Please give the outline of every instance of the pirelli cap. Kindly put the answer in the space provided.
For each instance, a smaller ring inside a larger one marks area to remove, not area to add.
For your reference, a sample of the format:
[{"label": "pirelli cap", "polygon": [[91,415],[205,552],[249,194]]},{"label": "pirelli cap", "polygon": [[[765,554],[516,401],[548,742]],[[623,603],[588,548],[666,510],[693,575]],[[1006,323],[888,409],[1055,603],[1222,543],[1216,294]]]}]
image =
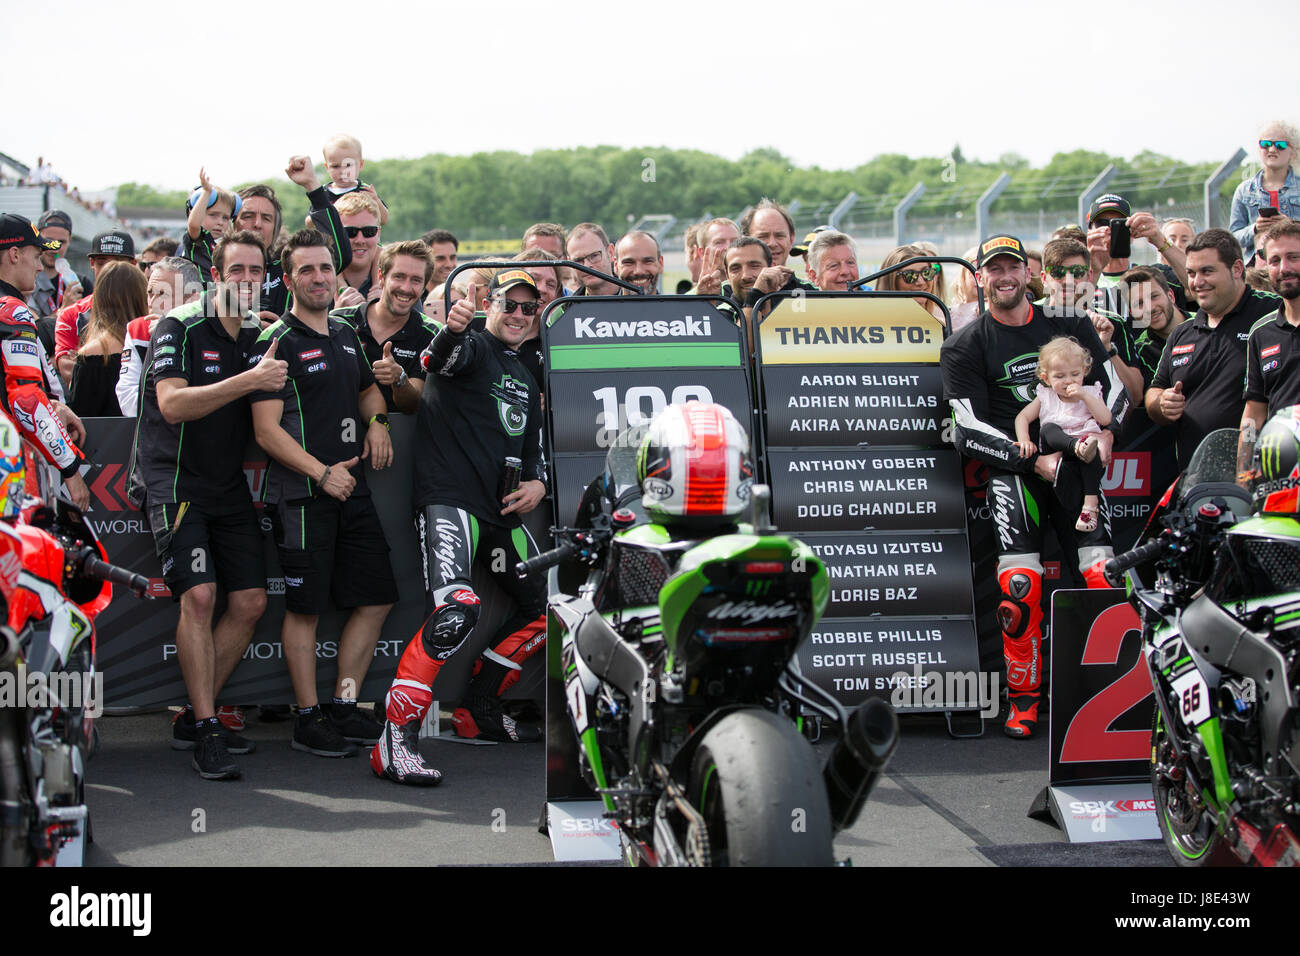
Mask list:
[{"label": "pirelli cap", "polygon": [[977,261],[977,268],[981,268],[990,260],[998,256],[1007,255],[1017,259],[1027,264],[1028,258],[1025,248],[1018,238],[1007,235],[996,235],[985,240],[979,245]]},{"label": "pirelli cap", "polygon": [[92,240],[88,256],[116,256],[135,259],[134,241],[128,233],[121,231],[109,231],[96,234]]},{"label": "pirelli cap", "polygon": [[525,286],[540,297],[539,291],[533,278],[527,271],[520,269],[510,269],[498,273],[492,277],[489,287],[489,295],[494,296],[500,293],[504,293],[518,286]]},{"label": "pirelli cap", "polygon": [[34,224],[24,216],[11,213],[0,214],[0,249],[16,248],[29,245],[46,251],[58,251],[62,244],[57,240],[42,238]]},{"label": "pirelli cap", "polygon": [[1088,223],[1090,227],[1102,213],[1110,213],[1117,217],[1128,218],[1131,214],[1131,207],[1128,201],[1116,194],[1104,194],[1092,202],[1088,214]]}]

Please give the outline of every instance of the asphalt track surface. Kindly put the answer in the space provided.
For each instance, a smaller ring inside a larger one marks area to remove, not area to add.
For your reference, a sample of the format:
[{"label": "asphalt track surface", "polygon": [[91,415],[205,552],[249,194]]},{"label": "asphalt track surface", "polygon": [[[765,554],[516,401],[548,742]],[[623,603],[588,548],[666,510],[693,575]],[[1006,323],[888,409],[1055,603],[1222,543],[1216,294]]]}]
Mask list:
[{"label": "asphalt track surface", "polygon": [[[85,861],[92,866],[393,866],[546,864],[553,862],[549,841],[536,827],[544,802],[544,745],[471,746],[437,739],[422,742],[422,753],[445,774],[442,786],[430,789],[404,787],[372,777],[366,758],[324,759],[290,749],[291,723],[260,723],[251,713],[245,735],[258,743],[256,753],[236,758],[245,773],[240,781],[205,782],[191,769],[189,753],[170,750],[170,713],[100,718],[101,749],[87,767],[94,842]],[[836,857],[859,867],[985,867],[999,865],[1076,866],[1168,866],[1169,860],[1159,841],[1071,846],[1057,827],[1026,816],[1031,803],[1047,781],[1047,734],[1026,742],[1005,738],[996,723],[986,722],[982,738],[950,739],[940,718],[922,717],[903,720],[903,737],[886,776],[874,792],[856,825],[836,840]]]}]

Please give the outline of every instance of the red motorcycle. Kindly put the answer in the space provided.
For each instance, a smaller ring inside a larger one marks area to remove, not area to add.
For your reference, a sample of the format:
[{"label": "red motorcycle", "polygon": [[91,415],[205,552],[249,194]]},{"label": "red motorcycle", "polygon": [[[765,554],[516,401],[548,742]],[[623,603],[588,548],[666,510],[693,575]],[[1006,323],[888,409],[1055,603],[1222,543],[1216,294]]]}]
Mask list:
[{"label": "red motorcycle", "polygon": [[103,548],[78,508],[63,499],[26,497],[22,449],[12,424],[0,416],[0,597],[5,613],[0,629],[0,866],[80,866],[91,832],[85,790],[85,764],[95,741],[94,719],[103,707],[102,676],[96,670],[94,619],[111,602],[113,582],[144,596],[150,583],[146,577],[108,563]]}]

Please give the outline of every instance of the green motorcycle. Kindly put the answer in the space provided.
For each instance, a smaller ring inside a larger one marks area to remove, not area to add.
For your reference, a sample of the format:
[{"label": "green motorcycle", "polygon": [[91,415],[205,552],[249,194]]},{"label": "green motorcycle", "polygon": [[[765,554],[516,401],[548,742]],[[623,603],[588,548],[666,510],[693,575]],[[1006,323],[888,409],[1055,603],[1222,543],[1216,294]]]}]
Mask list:
[{"label": "green motorcycle", "polygon": [[1162,836],[1176,864],[1192,867],[1242,863],[1270,866],[1300,866],[1300,574],[1300,522],[1296,505],[1300,474],[1300,408],[1280,412],[1260,433],[1254,471],[1241,470],[1238,430],[1224,429],[1206,435],[1185,471],[1160,504],[1148,527],[1163,526],[1153,540],[1110,561],[1106,571],[1114,583],[1124,574],[1130,599],[1142,619],[1144,650],[1156,702],[1150,759],[1153,795]]},{"label": "green motorcycle", "polygon": [[[698,424],[720,406],[666,408],[646,429],[624,431],[607,456],[605,473],[587,488],[573,528],[556,529],[561,546],[519,566],[521,575],[560,565],[548,610],[548,641],[560,645],[565,699],[582,776],[622,835],[625,857],[633,865],[831,865],[833,835],[854,821],[897,744],[897,718],[888,703],[873,698],[849,716],[836,701],[792,670],[795,653],[828,604],[828,572],[810,548],[767,525],[767,489],[747,477],[747,441],[732,418],[727,427],[732,455],[718,454]],[[840,724],[845,731],[824,766],[796,725],[797,703]],[[748,504],[749,521],[738,521],[737,502]]]}]

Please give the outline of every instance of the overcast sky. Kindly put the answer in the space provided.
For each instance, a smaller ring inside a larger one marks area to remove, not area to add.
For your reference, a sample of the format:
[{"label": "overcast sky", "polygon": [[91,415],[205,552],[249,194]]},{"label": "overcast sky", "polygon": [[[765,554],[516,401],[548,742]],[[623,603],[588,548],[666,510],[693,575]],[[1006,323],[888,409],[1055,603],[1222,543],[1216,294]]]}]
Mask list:
[{"label": "overcast sky", "polygon": [[959,143],[967,157],[990,160],[1014,151],[1041,165],[1056,152],[1084,148],[1129,156],[1148,148],[1191,162],[1226,159],[1237,146],[1251,147],[1262,121],[1300,115],[1300,72],[1258,52],[1272,40],[1285,49],[1295,41],[1266,27],[1259,7],[1205,1],[1105,3],[897,3],[617,0],[576,4],[510,0],[425,6],[392,0],[284,4],[271,0],[223,0],[210,6],[65,0],[51,4],[7,3],[0,18],[11,62],[24,65],[25,83],[11,66],[5,81],[1,150],[30,165],[43,155],[69,183],[88,191],[134,180],[165,188],[191,188],[203,163],[219,185],[280,175],[290,154],[307,153],[318,163],[324,138],[346,130],[361,139],[367,159],[608,144],[636,148],[698,148],[735,159],[754,147],[773,146],[798,164],[848,169],[882,152],[937,156]]}]

